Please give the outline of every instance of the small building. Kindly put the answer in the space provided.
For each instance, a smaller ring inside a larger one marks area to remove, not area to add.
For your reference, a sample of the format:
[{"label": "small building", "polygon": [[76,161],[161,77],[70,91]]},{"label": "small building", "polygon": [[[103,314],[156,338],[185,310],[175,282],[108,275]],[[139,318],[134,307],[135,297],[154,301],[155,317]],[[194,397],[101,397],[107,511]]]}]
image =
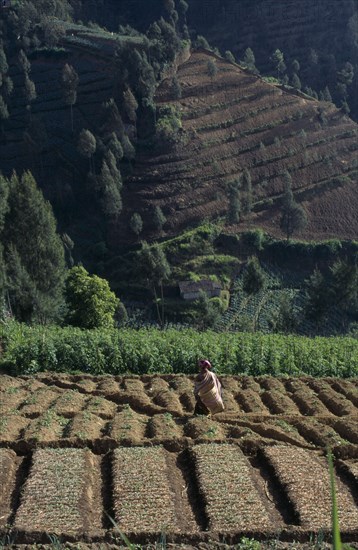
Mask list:
[{"label": "small building", "polygon": [[201,292],[205,292],[208,297],[219,297],[222,289],[221,284],[217,282],[209,280],[201,280],[197,282],[189,281],[184,281],[179,283],[180,296],[185,300],[195,300],[199,298]]}]

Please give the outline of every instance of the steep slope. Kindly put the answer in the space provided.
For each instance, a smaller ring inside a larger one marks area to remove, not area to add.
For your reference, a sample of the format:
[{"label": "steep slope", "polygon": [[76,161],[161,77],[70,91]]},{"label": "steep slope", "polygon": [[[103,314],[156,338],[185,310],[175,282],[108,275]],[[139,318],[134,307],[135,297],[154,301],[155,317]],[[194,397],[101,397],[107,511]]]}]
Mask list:
[{"label": "steep slope", "polygon": [[[167,218],[166,230],[174,234],[187,225],[204,219],[227,215],[228,206],[228,187],[240,177],[245,169],[249,170],[252,179],[254,212],[233,229],[239,230],[253,224],[262,226],[271,233],[280,235],[278,224],[285,172],[290,171],[294,196],[308,211],[309,223],[304,234],[305,238],[345,237],[354,238],[358,234],[357,149],[357,125],[330,103],[319,102],[294,90],[286,91],[205,51],[197,51],[178,69],[177,78],[182,90],[181,99],[173,99],[172,79],[164,80],[157,92],[157,107],[170,104],[180,111],[182,120],[179,142],[170,151],[144,152],[138,155],[134,173],[128,182],[123,196],[125,208],[116,237],[120,242],[125,238],[129,218],[134,211],[142,213],[145,228],[150,229],[153,206],[160,206]],[[218,70],[217,74],[209,77],[208,62],[214,62]]]},{"label": "steep slope", "polygon": [[251,47],[254,52],[258,68],[262,71],[274,72],[269,60],[270,56],[278,47],[284,53],[287,66],[287,73],[291,78],[292,72],[291,60],[298,59],[301,66],[299,74],[302,84],[319,91],[328,85],[332,94],[340,102],[337,86],[337,73],[348,60],[354,66],[355,78],[348,90],[348,99],[352,114],[357,121],[358,107],[356,90],[358,83],[358,43],[357,38],[358,16],[358,5],[356,0],[316,0],[312,2],[308,0],[233,0],[199,0],[189,2],[188,20],[190,27],[206,37],[213,46],[219,47],[221,51],[231,50],[238,58],[242,58],[246,48]]}]

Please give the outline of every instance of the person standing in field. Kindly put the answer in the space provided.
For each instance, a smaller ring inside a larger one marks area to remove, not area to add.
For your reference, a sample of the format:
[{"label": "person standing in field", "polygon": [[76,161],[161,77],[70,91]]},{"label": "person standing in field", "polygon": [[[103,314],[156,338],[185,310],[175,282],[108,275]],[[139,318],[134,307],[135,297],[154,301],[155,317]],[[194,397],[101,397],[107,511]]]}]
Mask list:
[{"label": "person standing in field", "polygon": [[224,406],[222,398],[222,388],[219,380],[215,373],[211,370],[212,368],[210,362],[205,359],[200,359],[198,362],[199,372],[195,379],[194,395],[196,400],[196,406],[195,404],[194,414],[200,414],[209,415],[224,411]]}]

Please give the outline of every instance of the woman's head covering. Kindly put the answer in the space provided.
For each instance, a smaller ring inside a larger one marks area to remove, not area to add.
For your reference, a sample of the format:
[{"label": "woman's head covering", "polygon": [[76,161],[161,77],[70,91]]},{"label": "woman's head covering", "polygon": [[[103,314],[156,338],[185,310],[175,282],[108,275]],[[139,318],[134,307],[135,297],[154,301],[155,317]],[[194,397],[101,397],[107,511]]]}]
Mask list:
[{"label": "woman's head covering", "polygon": [[211,365],[209,361],[205,359],[200,359],[198,362],[199,366],[203,369],[211,369]]}]

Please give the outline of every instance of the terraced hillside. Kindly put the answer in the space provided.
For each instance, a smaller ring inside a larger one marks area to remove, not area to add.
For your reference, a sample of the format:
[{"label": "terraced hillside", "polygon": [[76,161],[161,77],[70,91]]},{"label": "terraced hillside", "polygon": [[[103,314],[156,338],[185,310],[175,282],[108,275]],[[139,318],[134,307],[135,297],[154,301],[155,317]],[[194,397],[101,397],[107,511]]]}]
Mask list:
[{"label": "terraced hillside", "polygon": [[[357,125],[331,104],[319,102],[302,95],[297,95],[270,84],[230,63],[204,51],[196,51],[179,69],[177,77],[182,90],[182,99],[173,99],[171,80],[164,81],[157,93],[157,106],[170,104],[180,110],[182,122],[181,142],[170,152],[161,152],[156,155],[145,153],[137,158],[135,173],[131,179],[124,197],[128,216],[135,210],[147,215],[148,221],[154,205],[161,206],[168,220],[168,227],[175,232],[189,223],[226,214],[228,207],[228,186],[239,178],[246,169],[250,172],[253,190],[254,214],[243,222],[262,226],[272,233],[280,234],[278,228],[279,206],[284,187],[284,172],[290,171],[295,198],[309,211],[309,222],[304,237],[328,237],[339,236],[353,238],[357,235]],[[214,62],[218,70],[216,76],[209,77],[208,62]]]},{"label": "terraced hillside", "polygon": [[233,542],[246,535],[262,538],[276,537],[288,541],[307,541],[313,533],[330,534],[330,496],[328,471],[323,449],[329,444],[334,451],[341,530],[345,540],[358,542],[358,487],[357,483],[358,447],[358,380],[298,378],[275,379],[268,377],[222,377],[226,410],[212,418],[194,416],[193,378],[181,375],[124,377],[44,374],[38,376],[13,378],[2,374],[0,380],[0,480],[3,488],[0,500],[0,534],[5,535],[12,528],[16,530],[16,544],[44,541],[47,533],[68,541],[111,541],[116,533],[106,511],[133,542],[156,540],[164,531],[168,540],[193,544],[218,538]]}]

